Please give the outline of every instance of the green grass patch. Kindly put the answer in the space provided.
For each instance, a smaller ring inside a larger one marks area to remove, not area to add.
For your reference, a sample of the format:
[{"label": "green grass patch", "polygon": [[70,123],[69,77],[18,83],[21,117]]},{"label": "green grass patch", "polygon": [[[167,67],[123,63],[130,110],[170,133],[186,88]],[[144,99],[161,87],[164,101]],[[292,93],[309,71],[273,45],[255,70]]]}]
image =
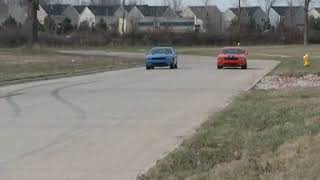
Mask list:
[{"label": "green grass patch", "polygon": [[[277,169],[276,164],[268,163],[261,165],[264,160],[263,156],[268,153],[272,153],[271,158],[279,149],[279,147],[290,141],[303,137],[311,137],[320,134],[320,99],[319,88],[313,89],[294,89],[266,91],[254,90],[244,94],[239,97],[223,111],[212,116],[197,132],[194,136],[189,139],[184,141],[181,146],[161,161],[147,173],[147,179],[222,179],[258,179],[262,177],[271,177]],[[305,173],[303,177],[309,177],[309,173]],[[228,170],[222,174],[220,169]],[[317,177],[320,177],[320,171],[317,171]],[[320,154],[316,156],[320,158]]]}]

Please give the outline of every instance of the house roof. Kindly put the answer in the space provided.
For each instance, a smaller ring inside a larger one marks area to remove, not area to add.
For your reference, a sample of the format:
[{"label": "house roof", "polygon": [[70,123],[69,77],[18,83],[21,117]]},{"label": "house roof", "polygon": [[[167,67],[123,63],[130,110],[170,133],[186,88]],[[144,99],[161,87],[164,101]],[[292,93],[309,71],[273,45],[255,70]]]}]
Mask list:
[{"label": "house roof", "polygon": [[53,4],[49,5],[45,5],[41,6],[45,11],[48,15],[52,15],[54,16],[58,15],[62,15],[62,14],[67,7],[69,7],[69,5],[56,4]]},{"label": "house roof", "polygon": [[114,13],[121,7],[119,6],[88,6],[88,7],[93,14],[97,16],[110,16],[114,15]]},{"label": "house roof", "polygon": [[134,5],[127,5],[126,7],[125,5],[125,9],[128,13],[129,12],[136,6]]},{"label": "house roof", "polygon": [[316,8],[313,8],[320,13],[320,7]]},{"label": "house roof", "polygon": [[137,7],[141,12],[144,16],[153,16],[155,17],[162,16],[164,13],[169,7],[170,6],[137,6]]},{"label": "house roof", "polygon": [[[256,6],[254,7],[241,7],[241,16],[253,16],[254,14],[257,10],[261,9],[261,7]],[[230,9],[234,14],[238,16],[239,12],[239,8],[230,8]]]},{"label": "house roof", "polygon": [[83,11],[87,6],[73,6],[73,7],[80,15]]},{"label": "house roof", "polygon": [[148,7],[148,5],[147,5],[126,5],[125,8],[126,11],[129,12],[135,7],[139,8],[137,9],[144,8]]},{"label": "house roof", "polygon": [[285,6],[278,6],[274,7],[271,7],[281,16],[285,16],[290,15],[290,9],[292,13],[295,14],[298,12],[296,11],[302,10],[300,9],[304,7],[300,6],[295,6],[291,7]]},{"label": "house roof", "polygon": [[222,13],[221,12],[218,8],[217,6],[189,6],[189,8],[195,15],[199,17],[213,16],[217,13],[216,12]]}]

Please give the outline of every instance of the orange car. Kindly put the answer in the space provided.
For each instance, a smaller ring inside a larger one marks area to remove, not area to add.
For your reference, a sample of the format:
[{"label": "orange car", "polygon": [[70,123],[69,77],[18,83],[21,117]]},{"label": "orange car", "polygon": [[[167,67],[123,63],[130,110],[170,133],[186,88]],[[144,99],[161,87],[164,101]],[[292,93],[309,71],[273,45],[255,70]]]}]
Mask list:
[{"label": "orange car", "polygon": [[217,68],[220,69],[224,68],[225,67],[240,67],[243,69],[247,69],[247,57],[248,53],[243,49],[238,47],[229,47],[221,49],[217,57]]}]

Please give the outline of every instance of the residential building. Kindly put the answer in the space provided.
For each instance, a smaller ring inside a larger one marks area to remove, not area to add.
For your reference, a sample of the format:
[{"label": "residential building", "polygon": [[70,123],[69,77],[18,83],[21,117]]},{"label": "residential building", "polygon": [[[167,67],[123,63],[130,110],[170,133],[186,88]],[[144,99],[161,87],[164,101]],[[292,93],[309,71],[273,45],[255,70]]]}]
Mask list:
[{"label": "residential building", "polygon": [[174,18],[178,17],[178,16],[174,10],[169,6],[136,6],[140,11],[144,17],[165,17]]},{"label": "residential building", "polygon": [[[130,5],[132,6],[126,6],[125,8],[127,13],[126,16],[126,21],[128,21],[126,25],[126,29],[128,32],[133,30],[137,30],[139,27],[139,22],[145,19],[145,21],[145,22],[141,24],[144,24],[148,22],[146,21],[152,21],[147,23],[151,24],[149,23],[154,24],[154,18],[147,18],[146,20],[144,15],[141,10],[144,9],[148,8],[148,5],[138,5],[134,6]],[[144,27],[143,29],[145,29]]]},{"label": "residential building", "polygon": [[127,26],[127,30],[130,31],[137,29],[144,31],[147,30],[152,30],[159,29],[162,24],[160,24],[160,22],[164,22],[164,19],[171,19],[178,18],[178,16],[173,9],[168,6],[154,6],[142,5],[139,5],[135,6],[127,6],[126,9],[128,11],[127,20],[128,21]]},{"label": "residential building", "polygon": [[102,19],[108,26],[110,30],[116,28],[117,25],[118,27],[119,20],[123,15],[123,8],[120,6],[88,6],[88,7],[95,17],[95,21],[97,25]]},{"label": "residential building", "polygon": [[45,13],[43,13],[40,15],[38,15],[38,19],[43,19],[43,22],[47,16],[48,17],[52,18],[55,22],[57,24],[63,23],[61,22],[67,17],[64,13],[66,9],[71,8],[71,6],[69,5],[55,4],[51,4],[49,5],[44,5],[40,6],[40,9],[43,9]]},{"label": "residential building", "polygon": [[194,32],[195,30],[195,24],[194,19],[180,18],[170,18],[160,17],[156,19],[148,17],[139,21],[139,30],[142,31],[146,31],[148,32],[156,30],[165,30],[167,31],[179,33],[184,32]]},{"label": "residential building", "polygon": [[[248,25],[254,21],[255,24],[257,29],[262,29],[267,22],[266,17],[267,16],[265,12],[261,9],[262,8],[257,6],[255,7],[241,7],[240,11],[241,11],[240,17],[241,23],[242,24],[246,24]],[[232,23],[234,21],[238,19],[239,17],[239,8],[229,8],[224,14],[224,29],[228,29]]]},{"label": "residential building", "polygon": [[78,15],[78,26],[79,28],[81,24],[86,22],[87,24],[88,22],[88,26],[91,27],[95,26],[96,22],[95,21],[95,16],[90,10],[87,6],[73,6],[73,8],[77,11]]},{"label": "residential building", "polygon": [[275,7],[272,7],[273,10],[271,11],[272,17],[274,19],[270,19],[271,23],[273,21],[278,21],[280,26],[281,25],[287,27],[296,27],[300,29],[304,27],[304,7],[300,6],[294,6],[290,7],[286,6],[279,6]]},{"label": "residential building", "polygon": [[18,23],[23,24],[21,25],[25,24],[26,21],[28,17],[28,8],[20,3],[9,3],[8,6],[8,16],[12,16],[17,22]]},{"label": "residential building", "polygon": [[311,9],[311,10],[309,14],[311,16],[315,18],[316,19],[320,18],[320,8],[315,8]]},{"label": "residential building", "polygon": [[217,6],[190,6],[186,8],[185,8],[180,15],[184,18],[193,18],[195,23],[195,26],[199,28],[201,30],[200,31],[216,33],[221,33],[222,31],[222,13],[218,8]]}]

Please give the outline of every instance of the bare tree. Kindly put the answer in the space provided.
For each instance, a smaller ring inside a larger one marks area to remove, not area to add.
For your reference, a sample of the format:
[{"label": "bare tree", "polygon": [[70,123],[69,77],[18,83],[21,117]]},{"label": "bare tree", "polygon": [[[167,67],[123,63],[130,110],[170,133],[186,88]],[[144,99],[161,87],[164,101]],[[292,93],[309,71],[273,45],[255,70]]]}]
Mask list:
[{"label": "bare tree", "polygon": [[126,9],[125,10],[126,5],[126,1],[124,0],[122,0],[122,5],[123,11],[122,22],[123,20],[122,25],[122,32],[124,35],[125,31],[125,17],[126,19],[125,15]]},{"label": "bare tree", "polygon": [[309,7],[312,0],[304,0],[304,8],[305,12],[304,25],[304,44],[305,46],[308,45],[309,29]]},{"label": "bare tree", "polygon": [[127,5],[138,5],[138,0],[128,0]]},{"label": "bare tree", "polygon": [[242,13],[241,11],[242,7],[242,3],[246,3],[246,0],[237,0],[238,12],[238,16],[237,14],[238,18],[238,30],[239,36],[238,34],[239,38],[238,36],[239,40],[239,44],[241,40],[241,29],[242,31],[241,25],[242,17],[241,19]]},{"label": "bare tree", "polygon": [[239,44],[241,40],[241,0],[238,0],[238,14],[239,28]]},{"label": "bare tree", "polygon": [[39,0],[27,0],[26,2],[28,9],[28,18],[32,25],[32,34],[31,45],[32,45],[37,42],[38,42],[38,25],[37,12],[39,9]]},{"label": "bare tree", "polygon": [[202,0],[202,2],[204,6],[208,6],[210,2],[210,0]]},{"label": "bare tree", "polygon": [[294,19],[293,14],[293,0],[287,0],[287,2],[289,9],[290,24],[291,27],[293,27],[293,26],[294,22],[293,24]]},{"label": "bare tree", "polygon": [[265,5],[266,19],[265,18],[267,24],[268,23],[269,23],[270,12],[272,8],[274,5],[278,0],[264,0]]},{"label": "bare tree", "polygon": [[178,11],[182,9],[182,1],[184,0],[163,0],[163,5],[168,6],[170,6],[174,11]]},{"label": "bare tree", "polygon": [[172,4],[171,7],[172,7],[174,11],[178,11],[182,9],[182,0],[172,0]]}]

